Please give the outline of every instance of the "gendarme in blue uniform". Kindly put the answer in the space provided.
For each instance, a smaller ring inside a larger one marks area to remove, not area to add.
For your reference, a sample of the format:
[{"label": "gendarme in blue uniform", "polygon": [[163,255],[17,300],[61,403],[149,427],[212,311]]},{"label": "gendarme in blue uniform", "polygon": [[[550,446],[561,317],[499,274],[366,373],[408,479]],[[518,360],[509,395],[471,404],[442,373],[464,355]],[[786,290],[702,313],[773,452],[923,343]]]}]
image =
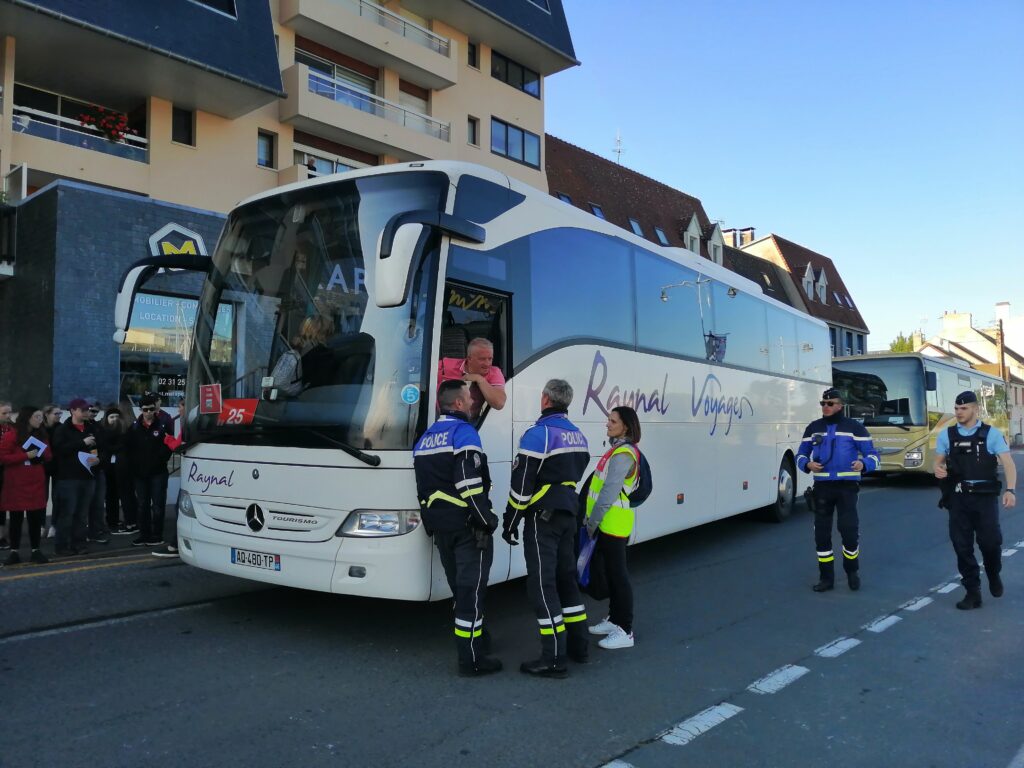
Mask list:
[{"label": "gendarme in blue uniform", "polygon": [[[860,422],[842,415],[842,399],[838,390],[831,388],[824,391],[822,404],[828,414],[810,423],[805,430],[798,451],[796,462],[799,470],[814,475],[813,495],[815,519],[815,542],[820,578],[814,589],[819,592],[831,589],[834,582],[834,554],[832,542],[832,519],[835,511],[836,522],[842,541],[844,569],[851,589],[859,589],[859,527],[857,501],[862,473],[852,465],[861,460],[866,472],[880,468],[880,460],[869,433]],[[822,465],[821,469],[812,471],[807,465],[812,461]]]},{"label": "gendarme in blue uniform", "polygon": [[493,540],[491,535],[499,523],[489,501],[490,479],[487,462],[478,433],[462,412],[449,411],[430,426],[414,447],[414,466],[422,518],[426,532],[432,536],[455,600],[454,631],[461,674],[476,675],[497,671],[502,665],[485,655],[484,606],[488,577],[493,557]]}]

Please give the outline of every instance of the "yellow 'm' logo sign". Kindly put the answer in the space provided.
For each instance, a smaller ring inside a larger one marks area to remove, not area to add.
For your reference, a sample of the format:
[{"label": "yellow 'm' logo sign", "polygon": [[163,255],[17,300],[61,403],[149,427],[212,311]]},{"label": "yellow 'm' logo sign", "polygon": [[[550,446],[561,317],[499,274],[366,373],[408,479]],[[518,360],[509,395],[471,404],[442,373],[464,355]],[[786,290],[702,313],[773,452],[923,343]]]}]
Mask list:
[{"label": "yellow 'm' logo sign", "polygon": [[160,242],[161,250],[163,255],[174,255],[178,254],[197,255],[197,251],[195,241],[191,240],[186,240],[179,248],[167,241]]}]

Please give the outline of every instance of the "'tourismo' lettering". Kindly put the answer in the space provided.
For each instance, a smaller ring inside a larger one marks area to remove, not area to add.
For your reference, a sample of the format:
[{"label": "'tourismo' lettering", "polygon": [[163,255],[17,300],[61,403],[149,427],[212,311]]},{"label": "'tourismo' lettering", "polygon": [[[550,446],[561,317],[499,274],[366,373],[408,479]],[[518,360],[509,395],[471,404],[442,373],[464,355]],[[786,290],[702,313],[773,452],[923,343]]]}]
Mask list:
[{"label": "'tourismo' lettering", "polygon": [[691,406],[692,414],[695,418],[702,410],[704,416],[714,416],[709,434],[714,435],[716,430],[720,413],[728,416],[728,422],[724,434],[729,434],[734,418],[738,421],[744,417],[744,408],[749,409],[749,415],[753,416],[754,410],[749,398],[742,396],[727,397],[721,393],[722,388],[720,380],[713,374],[707,374],[699,396],[697,394],[696,381],[692,378],[692,397]]},{"label": "'tourismo' lettering", "polygon": [[233,487],[233,470],[227,475],[223,475],[205,474],[199,471],[198,464],[194,463],[190,466],[188,480],[195,483],[203,485],[201,493],[207,493],[212,486],[218,486]]}]

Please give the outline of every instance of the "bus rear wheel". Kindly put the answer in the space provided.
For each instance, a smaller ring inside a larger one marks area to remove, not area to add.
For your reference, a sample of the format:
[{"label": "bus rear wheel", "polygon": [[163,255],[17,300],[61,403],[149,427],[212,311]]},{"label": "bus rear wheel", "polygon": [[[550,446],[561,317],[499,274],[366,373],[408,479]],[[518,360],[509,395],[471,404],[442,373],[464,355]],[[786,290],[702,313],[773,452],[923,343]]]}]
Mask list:
[{"label": "bus rear wheel", "polygon": [[778,474],[777,494],[775,502],[764,509],[764,516],[769,522],[780,523],[789,517],[793,511],[796,499],[796,481],[794,464],[790,457],[786,456],[781,462]]}]

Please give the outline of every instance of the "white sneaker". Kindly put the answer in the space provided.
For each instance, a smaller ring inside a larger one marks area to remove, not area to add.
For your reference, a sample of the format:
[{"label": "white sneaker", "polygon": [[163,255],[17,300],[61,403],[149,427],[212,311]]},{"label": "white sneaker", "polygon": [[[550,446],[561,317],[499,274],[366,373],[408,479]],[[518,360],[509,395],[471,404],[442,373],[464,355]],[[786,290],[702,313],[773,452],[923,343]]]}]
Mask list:
[{"label": "white sneaker", "polygon": [[634,646],[634,637],[632,633],[627,633],[620,627],[612,624],[612,630],[608,635],[598,642],[599,646],[606,649],[612,649],[629,648]]},{"label": "white sneaker", "polygon": [[55,538],[56,534],[55,526],[51,525],[48,530],[47,534],[47,538]]},{"label": "white sneaker", "polygon": [[601,622],[588,628],[589,633],[593,635],[607,635],[613,631],[617,626],[610,622],[608,617],[605,617]]}]

